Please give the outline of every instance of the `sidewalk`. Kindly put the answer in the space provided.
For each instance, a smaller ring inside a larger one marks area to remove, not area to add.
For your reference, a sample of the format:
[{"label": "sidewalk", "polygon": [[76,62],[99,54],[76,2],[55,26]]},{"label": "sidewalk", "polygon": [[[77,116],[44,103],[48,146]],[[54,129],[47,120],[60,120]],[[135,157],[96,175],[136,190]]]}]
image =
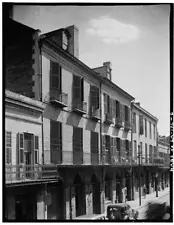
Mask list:
[{"label": "sidewalk", "polygon": [[135,200],[131,201],[127,201],[128,205],[129,203],[131,207],[137,210],[147,205],[149,201],[153,200],[157,200],[161,197],[168,194],[169,192],[169,188],[164,189],[166,190],[158,191],[158,197],[156,197],[156,192],[154,192],[150,194],[146,195],[146,196],[145,200],[143,195],[141,198],[141,207],[139,204],[139,198]]}]

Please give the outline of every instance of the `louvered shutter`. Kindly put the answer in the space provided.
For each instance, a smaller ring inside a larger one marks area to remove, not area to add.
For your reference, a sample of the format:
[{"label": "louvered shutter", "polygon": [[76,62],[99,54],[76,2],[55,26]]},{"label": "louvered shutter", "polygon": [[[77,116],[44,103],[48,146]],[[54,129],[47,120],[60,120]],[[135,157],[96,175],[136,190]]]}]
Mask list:
[{"label": "louvered shutter", "polygon": [[139,131],[140,135],[143,135],[143,116],[141,114],[139,117],[139,129],[140,133]]},{"label": "louvered shutter", "polygon": [[105,148],[106,144],[105,135],[102,135],[102,144],[101,157],[102,162],[105,163]]},{"label": "louvered shutter", "polygon": [[18,141],[19,145],[18,143],[19,148],[18,153],[18,163],[20,164],[24,164],[24,134],[22,133],[18,133]]},{"label": "louvered shutter", "polygon": [[112,100],[112,117],[115,118],[116,116],[116,102],[113,98]]},{"label": "louvered shutter", "polygon": [[96,109],[97,107],[97,91],[96,87],[91,85],[90,89],[91,101],[91,106],[95,107]]},{"label": "louvered shutter", "polygon": [[132,143],[133,142],[129,141],[129,157],[131,160],[132,156]]},{"label": "louvered shutter", "polygon": [[81,102],[81,97],[82,99],[81,94],[81,78],[79,76],[73,75],[73,102],[77,103]]},{"label": "louvered shutter", "polygon": [[109,105],[110,109],[109,111],[111,116],[114,114],[112,114],[113,112],[113,99],[111,97],[109,101],[110,103],[110,107]]},{"label": "louvered shutter", "polygon": [[110,155],[113,156],[114,150],[114,140],[113,142],[114,138],[112,137],[110,137]]},{"label": "louvered shutter", "polygon": [[125,105],[121,105],[122,111],[122,122],[125,122]]},{"label": "louvered shutter", "polygon": [[107,96],[104,92],[103,96],[104,94],[104,112],[106,115],[107,111]]},{"label": "louvered shutter", "polygon": [[39,163],[39,136],[34,136],[34,163],[37,164]]},{"label": "louvered shutter", "polygon": [[131,118],[130,112],[130,108],[128,106],[128,122],[131,122],[130,118]]},{"label": "louvered shutter", "polygon": [[55,91],[60,92],[61,88],[61,66],[56,62],[50,61],[50,89],[51,91]]},{"label": "louvered shutter", "polygon": [[80,88],[81,92],[81,100],[83,103],[84,99],[84,80],[85,79],[81,78],[81,84]]},{"label": "louvered shutter", "polygon": [[99,105],[99,88],[96,87],[96,99],[97,97],[96,104],[96,108],[99,109],[100,108]]}]

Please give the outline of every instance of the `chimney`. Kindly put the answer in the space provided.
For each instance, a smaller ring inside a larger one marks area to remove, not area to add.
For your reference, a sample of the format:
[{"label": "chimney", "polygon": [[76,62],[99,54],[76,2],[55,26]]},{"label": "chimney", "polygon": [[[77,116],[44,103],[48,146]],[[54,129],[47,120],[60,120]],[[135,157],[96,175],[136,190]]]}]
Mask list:
[{"label": "chimney", "polygon": [[136,102],[135,104],[139,106],[140,106],[140,102]]},{"label": "chimney", "polygon": [[112,80],[112,73],[111,75],[112,67],[111,62],[104,62],[103,65],[105,69],[106,74],[106,78],[110,80],[111,82]]},{"label": "chimney", "polygon": [[68,47],[69,53],[76,57],[77,58],[79,58],[79,32],[78,28],[74,25],[64,28],[67,29],[70,34],[70,37],[68,43]]}]

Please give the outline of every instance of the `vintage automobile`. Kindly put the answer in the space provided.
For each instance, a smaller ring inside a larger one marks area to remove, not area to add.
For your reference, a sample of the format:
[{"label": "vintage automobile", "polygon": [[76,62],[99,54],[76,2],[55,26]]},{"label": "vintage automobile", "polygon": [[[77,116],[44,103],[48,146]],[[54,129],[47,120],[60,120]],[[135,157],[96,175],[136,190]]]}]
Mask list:
[{"label": "vintage automobile", "polygon": [[118,204],[114,204],[108,205],[107,210],[107,214],[106,219],[109,220],[119,220],[117,221],[126,220],[137,220],[138,216],[138,211],[131,208],[129,204],[127,203],[116,203]]}]

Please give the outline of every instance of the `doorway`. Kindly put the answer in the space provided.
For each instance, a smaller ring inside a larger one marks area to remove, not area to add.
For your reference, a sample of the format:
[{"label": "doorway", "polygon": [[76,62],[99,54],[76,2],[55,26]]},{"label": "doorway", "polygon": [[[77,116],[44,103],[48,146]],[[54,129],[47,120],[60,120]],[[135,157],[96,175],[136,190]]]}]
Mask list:
[{"label": "doorway", "polygon": [[32,178],[32,173],[33,169],[32,166],[33,162],[32,158],[34,149],[34,135],[29,133],[24,133],[24,156],[25,170],[26,178]]},{"label": "doorway", "polygon": [[97,176],[93,174],[91,178],[92,188],[93,196],[92,194],[93,198],[93,214],[100,214],[101,212],[101,206],[100,191],[100,184],[96,177]]}]

